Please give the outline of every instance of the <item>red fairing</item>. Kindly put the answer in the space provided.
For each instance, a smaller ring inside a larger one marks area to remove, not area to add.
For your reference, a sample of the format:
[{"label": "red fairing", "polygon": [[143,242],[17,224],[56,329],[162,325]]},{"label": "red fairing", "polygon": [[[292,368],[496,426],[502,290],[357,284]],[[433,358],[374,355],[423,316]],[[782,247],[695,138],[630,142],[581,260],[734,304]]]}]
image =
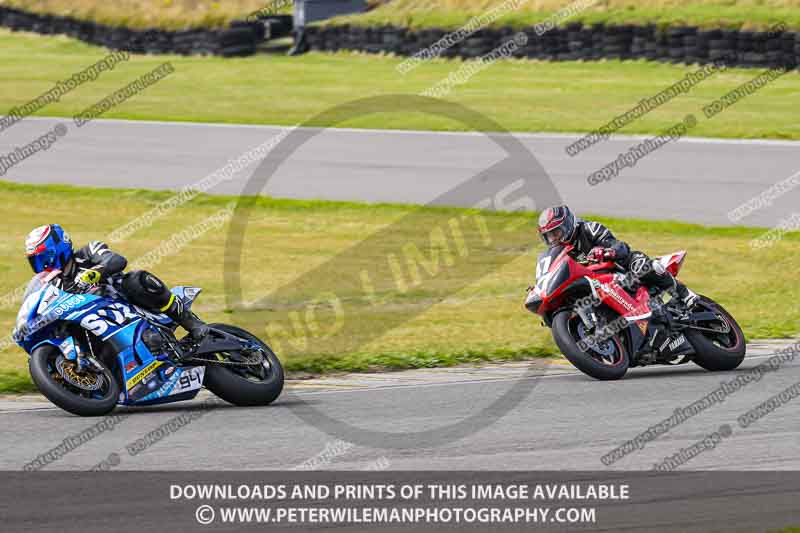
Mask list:
[{"label": "red fairing", "polygon": [[[539,314],[543,314],[548,311],[554,310],[560,307],[567,287],[579,279],[590,273],[587,268],[573,260],[567,253],[574,247],[570,246],[565,246],[563,250],[552,264],[548,272],[551,273],[556,271],[560,267],[562,263],[567,262],[569,269],[569,277],[554,291],[550,295],[545,295],[541,290],[538,294],[542,297],[543,303],[539,310]],[[538,289],[534,287],[534,292]]]},{"label": "red fairing", "polygon": [[[650,317],[649,295],[647,289],[641,285],[637,290],[636,296],[632,297],[619,283],[623,277],[616,269],[615,263],[609,261],[585,265],[578,263],[568,254],[574,247],[567,245],[549,265],[546,272],[539,273],[541,279],[537,280],[537,286],[530,290],[526,303],[526,307],[543,316],[562,307],[567,288],[582,278],[586,278],[590,285],[591,294],[616,312],[632,321]],[[677,272],[686,253],[666,257],[668,257]],[[553,278],[560,270],[565,262],[568,267],[568,276]],[[558,282],[557,288],[550,286],[554,279]],[[528,306],[532,301],[537,302],[537,306]]]},{"label": "red fairing", "polygon": [[641,319],[650,316],[649,297],[648,292],[646,288],[640,286],[637,291],[636,298],[631,297],[629,293],[621,286],[617,283],[615,274],[604,274],[597,277],[593,282],[595,286],[596,294],[599,299],[621,315],[631,319]]}]

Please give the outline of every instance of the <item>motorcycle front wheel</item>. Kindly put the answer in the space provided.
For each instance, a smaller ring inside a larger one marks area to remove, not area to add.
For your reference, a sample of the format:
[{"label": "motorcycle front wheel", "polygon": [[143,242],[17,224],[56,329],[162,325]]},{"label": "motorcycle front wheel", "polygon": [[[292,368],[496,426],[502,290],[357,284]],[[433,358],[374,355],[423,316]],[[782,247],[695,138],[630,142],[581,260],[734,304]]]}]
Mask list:
[{"label": "motorcycle front wheel", "polygon": [[41,393],[54,404],[64,410],[80,416],[101,416],[109,413],[115,408],[121,392],[120,385],[109,370],[104,367],[102,373],[96,373],[91,371],[77,372],[74,361],[66,360],[59,349],[50,345],[44,345],[34,350],[29,361],[29,370],[33,381]]},{"label": "motorcycle front wheel", "polygon": [[561,351],[570,362],[578,369],[589,376],[599,380],[614,380],[621,379],[626,373],[630,364],[630,358],[628,350],[619,333],[592,345],[585,350],[579,345],[579,341],[585,341],[591,336],[591,332],[586,331],[583,323],[578,315],[572,311],[560,311],[552,320],[552,332],[554,340]]}]

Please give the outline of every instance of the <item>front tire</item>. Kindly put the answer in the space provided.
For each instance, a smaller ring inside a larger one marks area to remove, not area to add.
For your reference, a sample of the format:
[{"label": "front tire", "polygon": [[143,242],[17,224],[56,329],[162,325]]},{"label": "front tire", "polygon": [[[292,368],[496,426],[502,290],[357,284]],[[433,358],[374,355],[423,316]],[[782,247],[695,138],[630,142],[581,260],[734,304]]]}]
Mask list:
[{"label": "front tire", "polygon": [[41,393],[54,404],[64,410],[80,416],[101,416],[110,413],[115,407],[118,401],[121,390],[119,384],[108,369],[104,368],[104,372],[96,378],[102,382],[101,388],[93,392],[84,391],[66,381],[60,374],[56,364],[71,365],[72,361],[64,361],[59,349],[50,345],[43,345],[33,351],[29,361],[29,370],[33,381]]},{"label": "front tire", "polygon": [[746,345],[743,332],[736,321],[721,305],[706,297],[702,297],[696,306],[715,312],[719,320],[712,323],[703,323],[702,327],[714,327],[718,325],[719,333],[689,329],[685,332],[687,338],[694,348],[696,353],[693,359],[696,364],[709,371],[728,371],[736,368],[743,362],[746,352]]},{"label": "front tire", "polygon": [[281,394],[284,383],[284,372],[281,364],[277,357],[265,343],[255,336],[243,329],[234,326],[223,324],[210,324],[210,328],[220,330],[232,335],[255,342],[264,350],[265,357],[264,368],[269,367],[268,372],[265,379],[257,376],[248,377],[247,373],[234,370],[231,366],[211,363],[206,365],[204,384],[215,395],[232,404],[239,406],[264,406],[270,404]]},{"label": "front tire", "polygon": [[552,324],[552,331],[553,337],[560,350],[571,363],[582,372],[598,380],[614,380],[621,379],[626,373],[629,367],[630,361],[628,350],[619,333],[610,338],[605,342],[612,343],[613,357],[607,361],[591,348],[587,351],[582,350],[578,343],[581,337],[577,327],[582,325],[580,318],[577,314],[571,311],[561,311],[554,318]]}]

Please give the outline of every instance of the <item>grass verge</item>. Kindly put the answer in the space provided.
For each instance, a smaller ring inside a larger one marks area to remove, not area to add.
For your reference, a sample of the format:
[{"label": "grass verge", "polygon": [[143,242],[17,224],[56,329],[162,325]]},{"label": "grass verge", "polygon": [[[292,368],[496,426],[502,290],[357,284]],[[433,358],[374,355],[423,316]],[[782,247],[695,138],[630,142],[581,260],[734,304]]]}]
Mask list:
[{"label": "grass verge", "polygon": [[[290,371],[314,372],[430,367],[472,362],[520,359],[556,354],[549,331],[521,307],[525,287],[532,281],[535,257],[541,245],[534,233],[535,214],[487,213],[463,209],[273,199],[262,197],[255,202],[243,243],[243,301],[262,300],[261,308],[228,308],[223,285],[227,227],[196,235],[190,243],[176,248],[150,269],[171,284],[191,284],[205,288],[197,303],[197,312],[207,320],[239,324],[268,339]],[[655,255],[685,248],[689,254],[682,279],[699,292],[707,294],[724,304],[737,318],[750,339],[788,336],[798,332],[800,286],[796,283],[797,259],[800,255],[800,235],[794,233],[754,256],[747,243],[764,231],[756,228],[711,228],[681,223],[599,218],[633,246]],[[33,226],[57,221],[65,226],[78,244],[104,237],[169,197],[171,193],[0,183],[0,199],[7,210],[0,238],[0,296],[25,283],[32,276],[21,250],[24,237]],[[190,226],[196,226],[229,204],[231,197],[202,195],[113,247],[133,261]],[[401,259],[411,243],[419,248],[418,282],[412,282],[411,261],[402,267],[407,286],[401,289],[393,277],[371,279],[377,301],[366,297],[359,280],[360,273],[392,255]],[[0,392],[19,392],[31,389],[26,373],[26,355],[15,346],[0,353]],[[464,245],[457,255],[451,245],[450,256],[435,238],[437,228],[450,228],[459,220]],[[309,320],[309,303],[333,291],[341,313],[317,304],[315,321]],[[12,330],[17,304],[0,309],[0,331]],[[361,241],[377,232],[382,236],[366,245]],[[308,327],[297,327],[292,316],[302,317]]]},{"label": "grass verge", "polygon": [[[219,27],[261,9],[290,13],[291,0],[231,0],[223,2],[214,0],[116,0],[112,2],[97,0],[3,0],[3,4],[39,13],[66,15],[107,24],[141,28],[154,27],[173,29],[198,26]],[[569,19],[587,23],[685,25],[706,27],[765,28],[782,21],[791,27],[800,27],[800,0],[598,0],[589,8]],[[378,8],[361,15],[347,17],[346,21],[364,25],[393,24],[398,26],[453,28],[463,25],[470,17],[482,15],[494,7],[503,4],[504,0],[370,0],[370,4]],[[571,0],[521,0],[517,8],[498,20],[494,25],[531,26],[570,4]]]},{"label": "grass verge", "polygon": [[2,0],[2,4],[36,13],[69,16],[82,20],[89,20],[103,24],[124,26],[130,28],[146,28],[179,29],[197,27],[214,28],[223,27],[233,20],[244,20],[249,14],[259,11],[272,14],[281,13],[291,13],[292,0],[230,0],[226,1],[210,0],[116,0],[112,3],[98,0]]},{"label": "grass verge", "polygon": [[[766,29],[780,22],[791,28],[800,28],[800,0],[598,0],[585,9],[579,10],[563,22],[618,24],[654,24],[665,27],[686,25],[709,28]],[[507,0],[393,0],[386,2],[375,1],[377,8],[366,13],[339,18],[332,22],[346,22],[364,26],[389,25],[417,28],[442,28],[455,29],[465,24],[470,18],[484,15],[493,8],[507,4]],[[528,27],[542,21],[562,9],[567,8],[575,2],[568,0],[519,0],[515,9],[498,11],[506,14],[495,21],[492,26]],[[590,2],[581,2],[576,5],[586,5]]]},{"label": "grass verge", "polygon": [[[104,114],[104,118],[294,125],[337,105],[359,98],[390,94],[418,94],[442,81],[464,64],[458,60],[434,60],[426,63],[403,77],[395,69],[403,59],[346,53],[330,54],[313,53],[300,57],[258,56],[236,59],[202,57],[136,56],[40,110],[40,115],[69,117],[89,107],[167,60],[173,64],[176,72]],[[693,67],[641,62],[612,61],[547,63],[524,60],[500,61],[455,88],[446,98],[490,117],[509,131],[590,132],[682,79]],[[640,134],[659,133],[693,112],[699,119],[691,135],[710,137],[800,139],[800,108],[796,105],[800,76],[797,72],[787,74],[711,119],[703,119],[702,107],[757,76],[758,70],[733,69],[713,76],[622,129],[619,133]],[[47,37],[0,31],[0,110],[22,105],[101,58],[107,52],[64,37]],[[419,113],[388,115],[377,114],[351,121],[341,126],[387,129],[464,130],[464,125]]]}]

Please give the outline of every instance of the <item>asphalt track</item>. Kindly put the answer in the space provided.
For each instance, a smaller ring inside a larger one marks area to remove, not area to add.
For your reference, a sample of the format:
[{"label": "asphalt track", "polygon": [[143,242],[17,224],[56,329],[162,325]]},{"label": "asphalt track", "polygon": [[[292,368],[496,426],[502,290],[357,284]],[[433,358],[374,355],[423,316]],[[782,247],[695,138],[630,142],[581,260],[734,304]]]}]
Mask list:
[{"label": "asphalt track", "polygon": [[[620,137],[598,144],[571,158],[563,150],[577,135],[520,134],[515,136],[535,155],[554,182],[562,198],[580,213],[677,220],[717,225],[731,225],[726,213],[800,170],[796,156],[799,142],[777,141],[733,141],[685,139],[661,148],[608,182],[589,187],[586,176],[611,162],[641,139]],[[98,120],[79,129],[66,119],[27,119],[0,135],[0,155],[32,141],[61,121],[69,126],[68,133],[46,152],[41,152],[10,169],[4,178],[25,183],[66,183],[92,186],[176,189],[196,182],[284,130],[278,127],[119,121]],[[484,135],[394,131],[326,130],[299,149],[271,178],[264,193],[277,197],[425,204],[505,157],[504,152]],[[740,225],[772,227],[792,215],[800,197],[799,187],[740,221]],[[212,189],[212,193],[239,194],[254,166]],[[530,168],[510,168],[515,175],[528,176]]]},{"label": "asphalt track", "polygon": [[[729,424],[733,434],[681,467],[685,470],[800,470],[797,444],[800,440],[800,424],[795,403],[785,404],[745,429],[738,427],[736,418],[800,380],[800,360],[791,361],[746,386],[609,466],[599,459],[618,446],[711,392],[717,387],[765,361],[778,348],[777,344],[750,345],[748,358],[736,372],[711,373],[692,365],[633,369],[621,382],[594,382],[565,364],[519,363],[481,368],[431,369],[398,373],[348,376],[293,384],[274,405],[264,408],[236,408],[226,404],[206,409],[202,417],[168,434],[142,452],[131,456],[126,447],[178,416],[192,412],[202,400],[158,407],[116,410],[123,418],[115,427],[45,467],[49,470],[88,469],[115,453],[119,459],[118,470],[234,470],[303,468],[356,470],[386,468],[397,470],[645,470]],[[1,470],[16,470],[99,420],[74,417],[36,398],[0,401]],[[469,418],[468,431],[462,434],[437,431]],[[518,390],[519,395],[499,401],[510,390]],[[324,422],[323,416],[340,422]]]},{"label": "asphalt track", "polygon": [[[795,360],[608,467],[599,457],[734,377],[738,373],[711,374],[692,365],[632,370],[626,380],[610,383],[596,382],[559,364],[527,371],[515,365],[463,371],[432,369],[414,375],[398,374],[301,383],[287,391],[273,407],[257,409],[219,406],[139,454],[130,456],[125,446],[192,408],[186,404],[122,411],[123,422],[47,467],[51,469],[87,469],[116,453],[120,469],[240,470],[245,469],[291,469],[319,457],[341,440],[353,444],[318,468],[465,469],[646,469],[729,423],[734,434],[683,467],[691,469],[800,469],[796,446],[800,439],[796,404],[787,404],[745,430],[736,426],[736,417],[800,380],[800,365]],[[554,180],[563,198],[581,212],[728,225],[727,212],[797,171],[797,143],[685,140],[664,148],[608,183],[589,188],[585,176],[611,161],[636,140],[616,138],[570,159],[562,150],[575,136],[520,135]],[[499,160],[504,154],[482,135],[328,130],[299,150],[271,181],[265,193],[282,197],[425,203]],[[234,158],[277,134],[281,128],[99,121],[79,130],[70,124],[69,134],[48,150],[11,169],[5,177],[18,182],[174,189],[196,182]],[[95,422],[69,415],[37,399],[0,401],[1,446],[0,469],[17,469]],[[57,119],[26,120],[0,135],[0,154],[29,141],[57,123]],[[795,189],[741,223],[769,227],[791,214],[800,193]],[[248,170],[211,192],[239,194]],[[768,346],[753,350],[739,373],[764,361],[772,349]],[[470,419],[466,433],[435,431]],[[489,407],[516,385],[523,394]],[[368,433],[330,420],[344,421]]]}]

